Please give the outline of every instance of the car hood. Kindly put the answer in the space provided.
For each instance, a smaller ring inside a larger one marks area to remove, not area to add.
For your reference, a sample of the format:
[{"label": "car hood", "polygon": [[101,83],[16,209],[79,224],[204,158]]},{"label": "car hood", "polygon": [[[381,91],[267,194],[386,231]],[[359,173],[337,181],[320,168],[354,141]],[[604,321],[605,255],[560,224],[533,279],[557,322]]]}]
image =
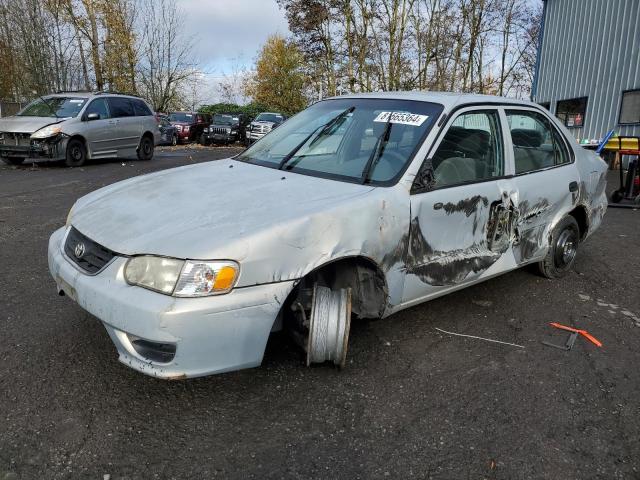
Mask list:
[{"label": "car hood", "polygon": [[371,187],[296,174],[228,159],[171,169],[123,181],[96,191],[78,200],[70,216],[71,224],[86,236],[112,250],[126,255],[151,254],[194,259],[229,258],[240,260],[248,254],[248,250],[259,247],[266,237],[272,243],[274,231],[287,231],[287,223],[308,223],[310,215],[334,208],[346,199],[367,194]]},{"label": "car hood", "polygon": [[265,125],[272,126],[277,124],[276,122],[264,121],[254,121],[250,123],[253,125]]},{"label": "car hood", "polygon": [[66,119],[58,119],[49,117],[12,116],[0,119],[0,132],[19,133],[33,133],[42,128],[49,125],[61,122]]}]

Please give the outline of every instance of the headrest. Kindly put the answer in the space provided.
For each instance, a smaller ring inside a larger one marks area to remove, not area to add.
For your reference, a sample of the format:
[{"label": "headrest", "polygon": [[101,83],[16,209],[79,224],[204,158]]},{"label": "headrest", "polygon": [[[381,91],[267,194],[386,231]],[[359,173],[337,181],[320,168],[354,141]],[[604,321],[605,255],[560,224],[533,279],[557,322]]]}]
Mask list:
[{"label": "headrest", "polygon": [[543,141],[543,137],[542,133],[536,130],[524,129],[514,129],[511,131],[511,135],[514,146],[521,147],[537,148],[541,145]]}]

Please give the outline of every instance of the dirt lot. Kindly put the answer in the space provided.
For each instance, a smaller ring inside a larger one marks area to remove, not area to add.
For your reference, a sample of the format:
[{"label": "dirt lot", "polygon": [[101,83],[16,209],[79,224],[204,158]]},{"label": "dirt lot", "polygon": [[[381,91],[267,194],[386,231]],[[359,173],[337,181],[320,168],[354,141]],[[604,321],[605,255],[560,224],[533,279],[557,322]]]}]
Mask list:
[{"label": "dirt lot", "polygon": [[[640,478],[640,255],[640,211],[609,209],[602,228],[581,248],[575,272],[559,281],[548,281],[523,269],[379,321],[356,323],[352,330],[348,367],[343,372],[326,366],[304,368],[301,354],[285,337],[273,335],[262,367],[223,375],[170,383],[144,376],[118,363],[115,349],[101,324],[65,297],[58,297],[47,269],[46,248],[50,233],[64,223],[69,208],[80,195],[116,181],[158,169],[229,156],[235,149],[176,149],[166,149],[150,162],[105,162],[74,170],[48,165],[0,168],[0,254],[2,299],[0,341],[0,479],[274,478],[601,479]],[[567,337],[547,325],[553,321],[584,327],[605,343],[601,350],[579,338],[573,350],[567,353],[541,345],[542,339],[560,343]],[[523,344],[523,349],[437,333],[436,328]]]}]

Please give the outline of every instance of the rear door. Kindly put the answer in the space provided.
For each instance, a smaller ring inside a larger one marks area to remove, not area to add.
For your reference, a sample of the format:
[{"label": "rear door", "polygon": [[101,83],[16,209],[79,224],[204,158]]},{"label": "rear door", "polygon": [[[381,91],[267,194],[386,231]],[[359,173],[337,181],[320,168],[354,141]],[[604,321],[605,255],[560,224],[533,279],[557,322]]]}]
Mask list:
[{"label": "rear door", "polygon": [[514,211],[511,199],[512,188],[510,177],[512,166],[507,160],[504,140],[507,133],[498,107],[483,106],[463,109],[447,122],[444,134],[422,167],[434,176],[429,187],[411,191],[411,222],[406,262],[407,273],[403,298],[405,304],[415,303],[515,267],[512,251]]},{"label": "rear door", "polygon": [[518,220],[516,230],[515,260],[520,265],[539,260],[546,255],[550,230],[561,217],[571,210],[577,201],[579,176],[570,150],[563,135],[544,114],[533,109],[521,108],[505,108],[505,112],[511,140],[515,174],[512,180],[517,193]]},{"label": "rear door", "polygon": [[[107,157],[116,155],[117,151],[117,140],[118,136],[117,129],[117,121],[111,117],[106,98],[98,98],[93,100],[87,107],[83,115],[83,134],[88,143],[92,158]],[[101,117],[97,120],[87,120],[88,115],[94,113]]]}]

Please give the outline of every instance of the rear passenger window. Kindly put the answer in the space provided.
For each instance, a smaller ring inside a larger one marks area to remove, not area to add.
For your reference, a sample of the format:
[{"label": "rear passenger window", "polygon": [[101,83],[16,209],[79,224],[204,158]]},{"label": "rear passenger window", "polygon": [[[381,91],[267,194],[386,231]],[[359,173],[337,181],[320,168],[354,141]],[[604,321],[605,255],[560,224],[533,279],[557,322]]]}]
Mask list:
[{"label": "rear passenger window", "polygon": [[137,116],[149,116],[153,115],[151,111],[147,105],[142,100],[136,99],[131,99],[132,104],[133,103],[135,114]]},{"label": "rear passenger window", "polygon": [[111,113],[112,117],[115,118],[128,117],[135,116],[133,106],[129,99],[125,98],[115,97],[109,97],[108,100]]},{"label": "rear passenger window", "polygon": [[475,111],[462,114],[456,118],[444,137],[432,159],[436,188],[440,187],[486,180],[504,175],[504,165],[503,144],[499,119],[497,111],[488,111]]},{"label": "rear passenger window", "polygon": [[568,163],[571,161],[568,151],[561,135],[545,116],[539,113],[531,111],[521,111],[507,110],[506,114],[508,119],[514,151],[515,173],[520,174],[552,167]]}]

